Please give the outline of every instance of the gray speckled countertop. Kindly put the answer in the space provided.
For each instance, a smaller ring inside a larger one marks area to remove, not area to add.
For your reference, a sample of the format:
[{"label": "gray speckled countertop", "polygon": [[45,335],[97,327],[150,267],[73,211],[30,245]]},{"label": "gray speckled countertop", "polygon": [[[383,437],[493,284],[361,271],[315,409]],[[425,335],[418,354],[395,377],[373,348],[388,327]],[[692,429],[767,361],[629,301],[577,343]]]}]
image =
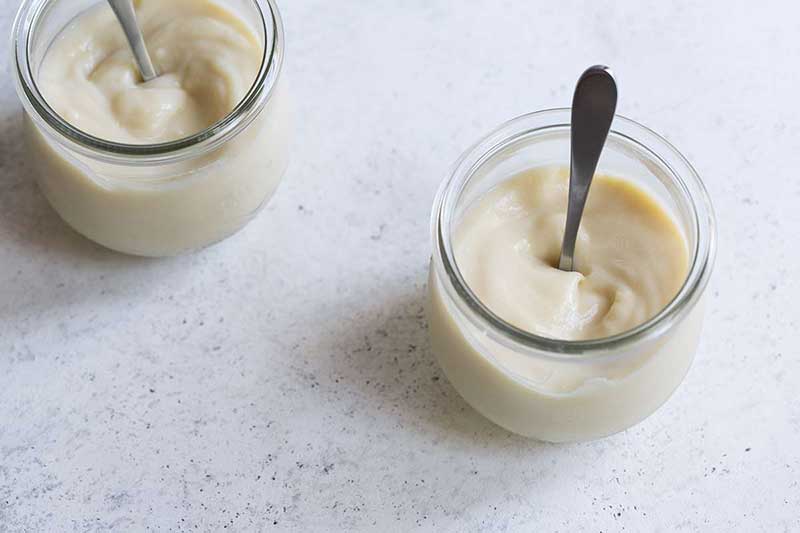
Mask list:
[{"label": "gray speckled countertop", "polygon": [[[289,44],[287,65],[298,116],[293,163],[275,199],[248,228],[218,246],[171,260],[142,260],[108,252],[72,232],[51,210],[31,180],[21,146],[19,109],[9,75],[0,77],[0,531],[340,531],[800,531],[800,317],[800,197],[799,12],[790,2],[584,2],[476,1],[340,2],[295,0],[282,2]],[[719,251],[702,345],[687,379],[661,411],[631,430],[595,443],[556,446],[527,441],[490,424],[465,404],[441,375],[430,353],[422,309],[429,247],[428,218],[434,191],[451,163],[472,141],[502,121],[532,109],[569,105],[572,84],[585,66],[599,61],[612,65],[621,83],[620,112],[661,131],[689,157],[711,190],[719,220]],[[7,36],[17,1],[2,0],[0,36]],[[4,71],[10,72],[6,40],[0,54]]]}]

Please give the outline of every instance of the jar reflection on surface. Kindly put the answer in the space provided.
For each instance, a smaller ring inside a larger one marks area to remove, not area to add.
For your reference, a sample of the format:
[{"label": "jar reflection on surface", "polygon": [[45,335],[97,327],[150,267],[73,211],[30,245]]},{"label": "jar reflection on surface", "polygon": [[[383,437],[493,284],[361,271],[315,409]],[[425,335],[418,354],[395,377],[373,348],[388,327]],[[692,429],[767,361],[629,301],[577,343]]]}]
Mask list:
[{"label": "jar reflection on surface", "polygon": [[713,262],[715,234],[713,215],[706,191],[693,169],[674,148],[647,128],[618,116],[597,171],[623,177],[650,193],[673,218],[685,236],[691,255],[689,275],[674,300],[654,318],[631,330],[612,337],[586,341],[561,341],[536,336],[506,323],[479,301],[461,276],[450,240],[461,216],[487,191],[521,171],[542,166],[562,165],[569,160],[569,110],[552,110],[526,115],[510,121],[468,150],[438,192],[432,218],[433,255],[430,268],[428,311],[432,349],[445,374],[466,401],[490,420],[513,432],[546,441],[559,442],[588,440],[613,434],[634,425],[655,411],[681,383],[694,357],[703,321],[703,295]]},{"label": "jar reflection on surface", "polygon": [[25,136],[35,177],[47,199],[63,219],[81,234],[111,249],[136,255],[168,256],[203,247],[227,237],[245,225],[272,196],[288,165],[291,124],[290,96],[281,73],[283,58],[283,33],[279,12],[271,0],[230,0],[222,3],[246,21],[265,48],[262,64],[252,87],[236,108],[221,121],[192,136],[175,141],[151,145],[131,145],[108,142],[76,130],[59,118],[43,99],[36,84],[37,71],[49,45],[64,25],[96,2],[69,2],[53,0],[29,0],[21,6],[14,28],[17,88],[25,110]]}]

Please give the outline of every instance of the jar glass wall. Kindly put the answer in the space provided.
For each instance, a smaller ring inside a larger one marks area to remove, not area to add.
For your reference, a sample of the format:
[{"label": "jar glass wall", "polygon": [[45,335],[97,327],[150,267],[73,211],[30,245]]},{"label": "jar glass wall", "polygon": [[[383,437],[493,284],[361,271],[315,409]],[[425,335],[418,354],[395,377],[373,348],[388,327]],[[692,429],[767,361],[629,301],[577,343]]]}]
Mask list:
[{"label": "jar glass wall", "polygon": [[577,441],[602,437],[626,429],[652,413],[670,396],[686,374],[696,351],[703,318],[703,295],[713,263],[715,240],[714,218],[707,192],[695,171],[674,147],[649,129],[617,115],[598,167],[598,172],[626,178],[653,196],[675,221],[685,237],[690,253],[689,273],[677,296],[656,316],[633,329],[608,338],[579,341],[556,340],[538,336],[507,323],[483,304],[465,282],[453,252],[452,236],[463,214],[485,193],[519,172],[537,167],[569,166],[569,109],[558,109],[529,114],[508,122],[477,143],[464,154],[438,191],[432,214],[433,252],[430,271],[428,310],[433,351],[447,377],[467,402],[489,419],[515,433],[548,441]]},{"label": "jar glass wall", "polygon": [[99,1],[27,0],[21,6],[12,32],[16,85],[24,108],[26,143],[35,176],[45,196],[63,219],[79,232],[104,246],[127,253],[149,256],[172,255],[202,247],[225,238],[245,225],[272,196],[288,164],[291,117],[287,91],[281,72],[285,49],[281,17],[273,0],[220,0],[221,4],[239,16],[259,40],[263,50],[261,65],[249,91],[232,111],[216,123],[189,137],[157,144],[126,144],[100,139],[78,129],[61,118],[44,99],[37,84],[39,68],[54,38],[74,18]]}]

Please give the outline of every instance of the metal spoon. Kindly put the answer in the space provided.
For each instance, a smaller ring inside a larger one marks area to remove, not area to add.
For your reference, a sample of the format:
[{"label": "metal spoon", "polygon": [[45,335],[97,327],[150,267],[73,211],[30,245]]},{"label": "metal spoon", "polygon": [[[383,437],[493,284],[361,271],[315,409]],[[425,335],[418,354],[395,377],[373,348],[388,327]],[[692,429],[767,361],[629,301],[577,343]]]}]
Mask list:
[{"label": "metal spoon", "polygon": [[107,0],[110,6],[114,12],[124,32],[143,80],[146,82],[158,76],[147,50],[141,30],[138,24],[132,0]]},{"label": "metal spoon", "polygon": [[587,69],[578,80],[573,97],[571,120],[571,160],[567,216],[564,236],[558,268],[565,271],[573,271],[575,246],[584,207],[592,180],[615,113],[617,98],[617,86],[610,70],[607,66],[596,65]]}]

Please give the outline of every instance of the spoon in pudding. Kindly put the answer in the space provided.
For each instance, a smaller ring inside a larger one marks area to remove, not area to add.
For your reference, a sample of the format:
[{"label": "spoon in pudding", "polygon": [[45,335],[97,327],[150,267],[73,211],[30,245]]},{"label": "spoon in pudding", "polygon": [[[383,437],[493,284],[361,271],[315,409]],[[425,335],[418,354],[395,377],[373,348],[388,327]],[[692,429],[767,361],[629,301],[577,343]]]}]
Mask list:
[{"label": "spoon in pudding", "polygon": [[596,65],[587,69],[578,80],[573,97],[571,117],[571,154],[567,217],[558,268],[564,271],[573,271],[576,239],[589,189],[614,116],[617,100],[617,87],[613,76],[608,66]]},{"label": "spoon in pudding", "polygon": [[133,0],[107,0],[110,6],[114,12],[122,28],[128,42],[141,76],[144,82],[149,81],[159,76],[152,62],[144,41],[143,35],[137,21],[133,4]]}]

